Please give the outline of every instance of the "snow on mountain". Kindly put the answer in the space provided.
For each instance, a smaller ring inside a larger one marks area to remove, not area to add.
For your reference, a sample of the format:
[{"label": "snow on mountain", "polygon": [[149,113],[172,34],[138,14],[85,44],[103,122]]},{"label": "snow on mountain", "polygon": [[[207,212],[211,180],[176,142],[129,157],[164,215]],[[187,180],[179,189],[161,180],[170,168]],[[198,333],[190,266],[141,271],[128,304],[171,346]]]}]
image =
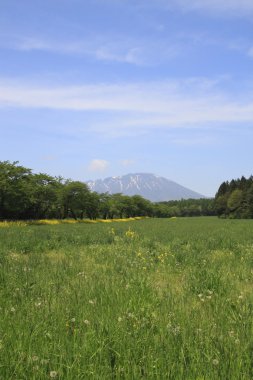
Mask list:
[{"label": "snow on mountain", "polygon": [[160,177],[153,174],[145,173],[138,173],[136,174],[128,174],[123,176],[113,177],[109,177],[102,180],[88,181],[87,183],[90,189],[99,193],[104,193],[108,192],[110,194],[120,193],[131,196],[138,194],[154,202],[174,200],[187,199],[191,198],[195,199],[204,198],[204,196],[163,177]]}]

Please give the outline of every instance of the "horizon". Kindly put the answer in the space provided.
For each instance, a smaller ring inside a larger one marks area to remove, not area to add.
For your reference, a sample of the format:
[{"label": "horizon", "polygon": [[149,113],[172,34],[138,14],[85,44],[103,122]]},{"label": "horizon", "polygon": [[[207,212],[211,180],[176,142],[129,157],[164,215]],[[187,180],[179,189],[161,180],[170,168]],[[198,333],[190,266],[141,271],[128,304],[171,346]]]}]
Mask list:
[{"label": "horizon", "polygon": [[251,0],[228,0],[224,3],[207,0],[85,0],[49,0],[25,1],[10,0],[1,6],[0,22],[0,113],[1,119],[0,160],[19,161],[20,165],[30,168],[34,171],[81,181],[122,176],[133,173],[151,173],[168,179],[207,197],[213,197],[222,182],[252,175],[253,107],[253,47],[252,36],[253,4]]}]

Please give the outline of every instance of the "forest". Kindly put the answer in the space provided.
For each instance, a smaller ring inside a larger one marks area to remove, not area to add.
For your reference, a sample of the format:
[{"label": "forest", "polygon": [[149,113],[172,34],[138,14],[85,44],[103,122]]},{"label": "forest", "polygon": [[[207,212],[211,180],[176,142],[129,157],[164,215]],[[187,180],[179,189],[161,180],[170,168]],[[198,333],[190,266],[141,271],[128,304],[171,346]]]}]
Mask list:
[{"label": "forest", "polygon": [[251,176],[247,179],[243,176],[239,179],[232,179],[234,180],[224,182],[221,184],[215,197],[215,208],[216,212],[219,217],[228,218],[247,218],[245,219],[253,218],[253,176]]}]

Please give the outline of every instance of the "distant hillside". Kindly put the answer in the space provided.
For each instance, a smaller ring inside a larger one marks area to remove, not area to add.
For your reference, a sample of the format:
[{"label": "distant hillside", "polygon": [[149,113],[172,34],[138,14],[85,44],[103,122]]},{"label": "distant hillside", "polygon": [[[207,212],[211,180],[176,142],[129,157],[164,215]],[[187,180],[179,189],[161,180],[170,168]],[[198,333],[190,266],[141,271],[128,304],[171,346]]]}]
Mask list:
[{"label": "distant hillside", "polygon": [[108,192],[109,194],[120,193],[131,196],[134,195],[140,195],[153,202],[187,199],[191,198],[194,199],[204,198],[204,196],[163,177],[157,176],[153,174],[143,173],[139,173],[135,174],[130,174],[119,177],[110,177],[103,180],[88,181],[87,183],[90,189],[99,193],[103,193]]}]

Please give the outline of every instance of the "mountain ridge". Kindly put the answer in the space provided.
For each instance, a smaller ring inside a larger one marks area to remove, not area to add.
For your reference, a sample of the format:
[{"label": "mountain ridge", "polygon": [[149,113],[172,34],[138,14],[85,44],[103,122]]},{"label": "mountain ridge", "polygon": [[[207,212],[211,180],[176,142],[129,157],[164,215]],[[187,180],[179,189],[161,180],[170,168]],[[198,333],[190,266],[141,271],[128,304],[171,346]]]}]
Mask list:
[{"label": "mountain ridge", "polygon": [[205,198],[205,196],[183,186],[175,182],[164,177],[149,173],[129,173],[129,174],[118,176],[107,177],[103,179],[94,180],[90,180],[86,182],[90,190],[100,193],[104,193],[108,192],[110,194],[120,193],[131,196],[136,195],[140,195],[153,202],[187,199],[191,198],[196,199]]}]

